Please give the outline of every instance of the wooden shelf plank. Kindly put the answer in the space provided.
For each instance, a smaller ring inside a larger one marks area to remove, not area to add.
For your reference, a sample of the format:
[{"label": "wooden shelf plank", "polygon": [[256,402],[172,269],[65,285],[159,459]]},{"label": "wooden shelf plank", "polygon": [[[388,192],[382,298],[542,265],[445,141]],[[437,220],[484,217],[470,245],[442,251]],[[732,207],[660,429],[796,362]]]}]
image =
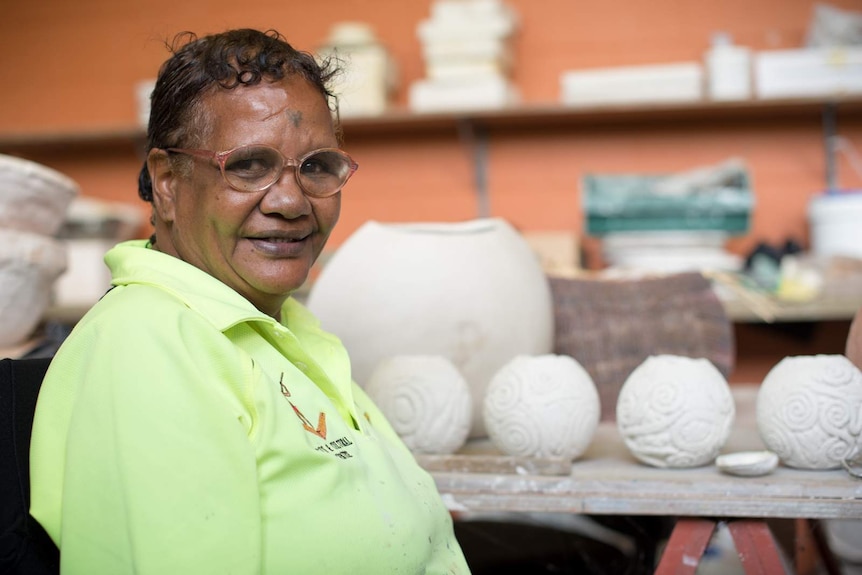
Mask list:
[{"label": "wooden shelf plank", "polygon": [[[825,104],[835,104],[841,114],[862,115],[862,94],[831,98],[803,98],[725,102],[697,101],[682,103],[628,104],[600,106],[570,106],[553,102],[528,104],[508,109],[422,113],[413,112],[406,109],[393,109],[377,116],[342,118],[344,133],[349,137],[455,131],[465,124],[491,129],[536,128],[558,126],[610,125],[623,122],[642,122],[647,123],[739,120],[761,120],[783,118],[818,118]],[[0,151],[13,149],[70,146],[100,146],[120,144],[140,144],[145,137],[145,128],[129,125],[96,129],[13,133],[0,134]]]}]

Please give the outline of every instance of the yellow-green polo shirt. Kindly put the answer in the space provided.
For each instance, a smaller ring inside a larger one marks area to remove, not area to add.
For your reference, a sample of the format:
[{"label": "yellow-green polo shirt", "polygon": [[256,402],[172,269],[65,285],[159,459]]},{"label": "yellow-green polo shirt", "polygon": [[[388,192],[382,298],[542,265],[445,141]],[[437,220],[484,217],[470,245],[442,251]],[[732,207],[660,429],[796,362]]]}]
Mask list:
[{"label": "yellow-green polo shirt", "polygon": [[62,573],[101,574],[366,574],[468,573],[468,567],[453,534],[451,520],[430,476],[422,470],[374,405],[351,379],[348,354],[337,338],[321,330],[316,319],[293,298],[284,303],[281,324],[257,310],[239,294],[206,273],[171,256],[149,249],[143,240],[119,244],[105,256],[116,286],[80,321],[54,358],[39,395],[31,446],[32,513],[60,547]]}]

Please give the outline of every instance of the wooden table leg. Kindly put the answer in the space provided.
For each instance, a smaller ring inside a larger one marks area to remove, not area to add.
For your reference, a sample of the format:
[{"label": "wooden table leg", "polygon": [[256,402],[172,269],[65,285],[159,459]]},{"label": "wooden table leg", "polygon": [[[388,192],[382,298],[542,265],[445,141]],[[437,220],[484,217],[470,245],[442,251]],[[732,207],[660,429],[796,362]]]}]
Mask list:
[{"label": "wooden table leg", "polygon": [[814,564],[809,567],[811,573],[818,573],[817,557],[828,575],[841,575],[842,570],[839,562],[834,555],[829,545],[822,521],[815,519],[796,519],[797,555],[797,575],[802,575],[803,571],[800,567],[800,559],[799,554],[803,552],[799,549],[801,539],[803,545],[812,545],[815,558],[809,562]]},{"label": "wooden table leg", "polygon": [[712,520],[696,518],[679,518],[676,523],[656,569],[655,575],[693,575],[708,544],[716,527],[716,522]]},{"label": "wooden table leg", "polygon": [[728,527],[746,575],[786,575],[785,567],[782,561],[778,545],[765,520],[756,520],[741,519],[728,522]]},{"label": "wooden table leg", "polygon": [[797,575],[815,575],[818,571],[818,558],[817,554],[818,550],[808,523],[807,519],[794,519],[794,544],[795,566]]}]

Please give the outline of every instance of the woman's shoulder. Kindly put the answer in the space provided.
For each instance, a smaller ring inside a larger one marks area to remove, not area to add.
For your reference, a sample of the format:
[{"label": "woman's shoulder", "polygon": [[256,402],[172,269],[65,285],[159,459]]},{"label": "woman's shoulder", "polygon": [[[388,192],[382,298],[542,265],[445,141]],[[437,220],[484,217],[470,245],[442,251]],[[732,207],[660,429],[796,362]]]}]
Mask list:
[{"label": "woman's shoulder", "polygon": [[114,287],[94,305],[75,326],[57,352],[58,357],[75,349],[75,355],[81,354],[116,357],[122,356],[126,362],[137,364],[152,361],[150,352],[154,351],[174,357],[198,355],[200,346],[206,344],[206,349],[218,348],[217,353],[224,356],[232,347],[215,324],[207,317],[193,309],[180,299],[161,289],[141,284]]},{"label": "woman's shoulder", "polygon": [[104,295],[83,317],[76,328],[97,325],[101,331],[115,325],[119,329],[144,329],[148,326],[155,328],[179,321],[201,321],[205,323],[205,318],[194,310],[179,297],[160,287],[143,284],[131,284],[112,287]]},{"label": "woman's shoulder", "polygon": [[[172,374],[185,379],[222,376],[235,382],[250,381],[253,363],[246,353],[221,332],[208,318],[186,305],[183,301],[160,289],[139,284],[113,288],[82,318],[59,348],[52,363],[62,367],[64,372],[73,371],[89,378],[95,371],[109,374],[124,373],[128,384],[132,385],[142,377],[154,382]],[[113,381],[112,386],[121,385]]]}]

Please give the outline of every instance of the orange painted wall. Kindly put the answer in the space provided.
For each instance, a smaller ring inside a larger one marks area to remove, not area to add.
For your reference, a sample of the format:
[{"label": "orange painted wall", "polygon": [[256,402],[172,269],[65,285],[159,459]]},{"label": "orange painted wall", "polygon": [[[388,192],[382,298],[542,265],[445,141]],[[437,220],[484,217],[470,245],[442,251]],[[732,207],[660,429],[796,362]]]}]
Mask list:
[{"label": "orange painted wall", "polygon": [[[152,77],[167,54],[162,42],[183,29],[204,33],[240,26],[275,27],[299,48],[312,49],[324,40],[336,20],[364,20],[372,25],[399,65],[401,84],[394,103],[404,106],[408,84],[424,76],[416,25],[429,14],[430,1],[376,0],[329,0],[325,2],[226,1],[106,0],[34,0],[8,3],[0,20],[0,68],[4,82],[0,100],[0,136],[127,128],[135,125],[134,83]],[[586,171],[666,172],[685,169],[739,155],[749,160],[757,203],[751,233],[733,242],[733,249],[743,253],[759,240],[807,239],[806,204],[824,185],[824,163],[819,120],[717,124],[713,122],[516,131],[491,134],[489,186],[492,215],[506,217],[523,230],[582,230],[577,178]],[[802,45],[815,0],[726,0],[722,2],[609,0],[506,0],[520,16],[514,79],[527,103],[555,102],[559,96],[558,74],[567,69],[700,60],[714,30],[728,31],[738,43],[757,49],[793,48]],[[345,192],[342,222],[332,240],[336,245],[368,218],[386,221],[466,219],[477,215],[470,151],[454,134],[348,136],[346,146],[363,167]],[[131,144],[121,144],[63,149],[22,148],[15,153],[55,167],[78,180],[87,196],[136,202],[135,181],[141,155]],[[840,132],[862,146],[862,121],[857,117],[840,123]],[[862,183],[843,162],[839,167],[842,186],[862,187]],[[860,0],[834,0],[831,4],[854,10],[862,9]]]}]

